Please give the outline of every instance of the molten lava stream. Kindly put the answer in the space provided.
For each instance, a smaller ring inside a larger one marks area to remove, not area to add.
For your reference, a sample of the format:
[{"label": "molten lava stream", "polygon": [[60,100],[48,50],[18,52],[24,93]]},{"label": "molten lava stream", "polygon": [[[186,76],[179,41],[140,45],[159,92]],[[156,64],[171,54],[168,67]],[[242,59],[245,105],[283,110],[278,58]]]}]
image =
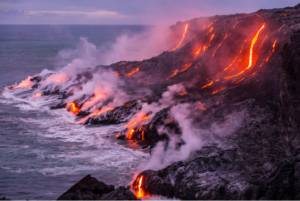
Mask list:
[{"label": "molten lava stream", "polygon": [[210,82],[202,87],[200,88],[202,89],[207,87],[213,84],[213,81]]},{"label": "molten lava stream", "polygon": [[259,47],[259,50],[268,36],[270,32],[270,30],[266,35]]},{"label": "molten lava stream", "polygon": [[137,68],[137,69],[127,74],[126,76],[130,76],[139,71],[139,68]]},{"label": "molten lava stream", "polygon": [[142,186],[144,181],[144,177],[143,175],[141,176],[136,180],[135,185],[132,186],[132,187],[135,191],[135,195],[139,198],[143,198],[147,197],[147,195],[143,189]]},{"label": "molten lava stream", "polygon": [[218,46],[215,50],[212,55],[212,59],[213,58],[216,52],[221,46],[224,40],[227,38],[228,34],[227,32],[225,36],[226,37],[224,37]]},{"label": "molten lava stream", "polygon": [[180,48],[180,46],[184,39],[188,28],[188,24],[186,24],[184,33],[183,34],[181,41],[179,43],[172,51],[175,51],[179,46]]},{"label": "molten lava stream", "polygon": [[201,50],[201,45],[200,47],[197,51],[196,53],[195,51],[195,55],[194,59],[200,54]]},{"label": "molten lava stream", "polygon": [[227,88],[228,87],[223,87],[220,89],[216,90],[212,92],[212,95],[217,93]]},{"label": "molten lava stream", "polygon": [[191,62],[190,64],[186,64],[184,68],[184,69],[181,70],[181,72],[183,72],[189,68],[192,64]]},{"label": "molten lava stream", "polygon": [[178,70],[175,70],[173,74],[169,77],[166,79],[168,80],[173,77],[178,73]]},{"label": "molten lava stream", "polygon": [[246,71],[244,70],[249,70],[252,66],[253,68],[253,49],[257,41],[259,35],[262,30],[263,28],[264,30],[265,24],[263,24],[261,28],[258,31],[255,36],[252,40],[251,46],[250,49],[249,61],[249,65],[244,69],[240,72],[234,75],[223,78],[225,79],[229,79],[234,77],[238,77],[237,76],[242,74]]}]

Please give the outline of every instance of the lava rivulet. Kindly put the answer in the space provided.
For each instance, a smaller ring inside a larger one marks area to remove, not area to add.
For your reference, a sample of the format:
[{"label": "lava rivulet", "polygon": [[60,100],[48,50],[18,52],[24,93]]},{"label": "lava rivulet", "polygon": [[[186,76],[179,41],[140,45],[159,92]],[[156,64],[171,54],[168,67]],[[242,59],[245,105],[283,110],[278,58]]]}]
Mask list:
[{"label": "lava rivulet", "polygon": [[135,190],[135,194],[138,198],[142,198],[146,197],[146,193],[144,191],[142,187],[143,181],[143,175],[138,178],[137,179],[135,183],[137,183],[131,187]]},{"label": "lava rivulet", "polygon": [[139,71],[139,68],[137,68],[137,69],[127,74],[126,76],[130,76]]},{"label": "lava rivulet", "polygon": [[247,67],[238,73],[237,74],[226,77],[225,78],[225,79],[229,79],[235,77],[236,77],[244,73],[246,71],[244,70],[249,70],[253,65],[253,49],[257,41],[259,35],[262,30],[265,26],[265,24],[263,24],[261,28],[258,31],[253,39],[252,39],[249,56],[249,63]]},{"label": "lava rivulet", "polygon": [[180,71],[183,72],[189,68],[192,64],[191,62],[190,64],[186,64],[185,67]]},{"label": "lava rivulet", "polygon": [[172,51],[175,51],[179,46],[180,48],[180,46],[182,43],[184,39],[188,28],[188,24],[186,24],[184,33],[183,34],[181,41],[179,43]]}]

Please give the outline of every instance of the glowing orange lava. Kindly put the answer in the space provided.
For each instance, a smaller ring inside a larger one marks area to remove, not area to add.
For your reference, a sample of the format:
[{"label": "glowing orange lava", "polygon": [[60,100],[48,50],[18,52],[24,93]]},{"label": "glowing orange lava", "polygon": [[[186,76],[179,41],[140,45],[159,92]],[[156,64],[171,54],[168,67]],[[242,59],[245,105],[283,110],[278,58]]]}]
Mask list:
[{"label": "glowing orange lava", "polygon": [[194,56],[195,59],[200,53],[201,51],[201,45],[200,47],[195,54],[195,58]]},{"label": "glowing orange lava", "polygon": [[132,139],[132,136],[135,130],[136,129],[131,129],[128,133],[128,137],[127,135],[128,139]]},{"label": "glowing orange lava", "polygon": [[139,68],[137,68],[137,69],[127,74],[126,76],[130,76],[139,71]]},{"label": "glowing orange lava", "polygon": [[205,111],[206,109],[206,107],[205,109],[203,105],[199,100],[199,105],[201,106],[197,107]]},{"label": "glowing orange lava", "polygon": [[128,128],[129,128],[133,126],[138,122],[136,120],[134,121],[125,127]]},{"label": "glowing orange lava", "polygon": [[256,42],[258,38],[259,34],[265,26],[265,24],[263,24],[261,28],[259,30],[255,36],[252,41],[250,50],[249,63],[248,67],[245,69],[249,69],[252,65],[253,49]]},{"label": "glowing orange lava", "polygon": [[216,52],[221,46],[224,40],[227,38],[228,34],[229,33],[227,33],[224,38],[223,38],[221,42],[215,50],[212,55],[212,59],[213,58]]},{"label": "glowing orange lava", "polygon": [[141,198],[146,197],[146,193],[144,191],[142,187],[143,181],[143,176],[141,176],[137,179],[136,183],[138,183],[134,186],[132,187],[136,190],[135,195],[139,198]]},{"label": "glowing orange lava", "polygon": [[75,114],[77,114],[79,112],[79,108],[77,108],[74,102],[72,102],[68,104],[66,108],[66,109],[71,108],[71,112]]},{"label": "glowing orange lava", "polygon": [[42,94],[40,93],[38,93],[33,96],[37,98],[41,97]]},{"label": "glowing orange lava", "polygon": [[184,69],[181,70],[181,72],[183,72],[189,68],[192,64],[191,62],[190,64],[186,64],[184,68]]},{"label": "glowing orange lava", "polygon": [[252,58],[253,60],[253,49],[256,42],[260,33],[265,26],[265,24],[263,24],[261,28],[258,31],[255,36],[252,40],[251,46],[250,48],[249,63],[248,67],[247,67],[243,70],[237,74],[231,76],[225,77],[225,79],[229,79],[234,77],[238,77],[236,76],[240,75],[246,71],[244,70],[247,70],[251,68],[253,63]]},{"label": "glowing orange lava", "polygon": [[178,73],[178,70],[175,70],[173,74],[174,75],[172,75],[166,79],[168,80],[173,77]]},{"label": "glowing orange lava", "polygon": [[214,38],[214,34],[213,33],[210,39],[208,47],[209,45],[210,47],[210,44],[213,38]]},{"label": "glowing orange lava", "polygon": [[15,87],[18,88],[24,88],[30,84],[31,83],[30,79],[31,79],[30,75],[28,78],[24,80]]},{"label": "glowing orange lava", "polygon": [[178,95],[182,96],[188,93],[186,91],[185,93],[181,93]]},{"label": "glowing orange lava", "polygon": [[228,87],[221,87],[223,88],[213,91],[212,95],[213,94],[215,94],[227,88]]},{"label": "glowing orange lava", "polygon": [[202,87],[200,88],[202,89],[207,87],[213,84],[213,81],[210,82]]},{"label": "glowing orange lava", "polygon": [[172,51],[175,51],[179,46],[180,48],[180,46],[184,39],[188,28],[188,24],[186,24],[184,33],[183,34],[181,41],[179,43]]},{"label": "glowing orange lava", "polygon": [[270,32],[270,30],[266,35],[259,47],[259,50],[268,36]]},{"label": "glowing orange lava", "polygon": [[93,116],[97,116],[102,114],[108,111],[114,110],[114,108],[110,107],[109,108],[105,108],[105,109],[99,111],[98,109],[95,113],[90,114],[89,117]]},{"label": "glowing orange lava", "polygon": [[213,31],[213,27],[211,27],[208,33],[207,34],[207,35],[211,32]]},{"label": "glowing orange lava", "polygon": [[147,120],[149,117],[150,116],[145,116],[141,119],[143,120]]}]

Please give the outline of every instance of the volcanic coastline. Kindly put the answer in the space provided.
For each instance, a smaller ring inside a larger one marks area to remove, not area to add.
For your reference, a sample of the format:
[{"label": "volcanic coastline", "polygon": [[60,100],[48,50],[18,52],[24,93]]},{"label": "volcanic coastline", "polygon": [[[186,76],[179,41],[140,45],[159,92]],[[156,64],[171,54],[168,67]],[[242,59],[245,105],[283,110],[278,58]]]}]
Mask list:
[{"label": "volcanic coastline", "polygon": [[[155,57],[139,61],[121,61],[107,66],[101,65],[71,74],[67,71],[59,71],[55,73],[44,72],[26,79],[19,84],[7,87],[5,91],[15,91],[17,96],[48,97],[56,97],[56,101],[49,106],[52,110],[65,109],[75,114],[77,123],[85,125],[100,125],[127,123],[119,133],[108,134],[109,138],[132,143],[137,143],[151,154],[150,161],[142,167],[130,186],[116,188],[88,175],[59,197],[58,200],[85,199],[141,199],[151,196],[163,196],[169,198],[196,200],[205,199],[300,199],[300,58],[300,3],[294,7],[276,9],[260,10],[254,13],[206,17],[202,17],[179,23],[170,27],[173,32],[169,38],[173,48]],[[95,89],[88,94],[85,89],[93,87],[90,83],[95,83]]]}]

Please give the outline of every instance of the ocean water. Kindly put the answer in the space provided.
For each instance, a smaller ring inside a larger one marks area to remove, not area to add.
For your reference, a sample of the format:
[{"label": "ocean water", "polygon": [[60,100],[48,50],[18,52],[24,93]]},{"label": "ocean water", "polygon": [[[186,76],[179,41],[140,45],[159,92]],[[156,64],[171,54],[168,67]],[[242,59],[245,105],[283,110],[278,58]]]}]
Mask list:
[{"label": "ocean water", "polygon": [[75,48],[81,37],[87,38],[89,42],[104,50],[114,43],[117,37],[123,34],[138,34],[144,30],[145,26],[87,26],[83,25],[65,26],[35,25],[0,25],[0,86],[1,90],[0,101],[0,197],[6,197],[10,199],[55,199],[83,177],[89,174],[106,183],[116,185],[127,185],[132,179],[138,165],[142,160],[146,160],[148,156],[136,144],[121,144],[112,138],[124,125],[99,126],[89,127],[76,124],[73,120],[73,115],[64,110],[49,110],[46,103],[52,100],[33,101],[21,99],[11,94],[3,93],[3,87],[20,82],[30,76],[40,72],[44,69],[55,70],[59,67],[57,63],[57,56],[60,50]]}]

